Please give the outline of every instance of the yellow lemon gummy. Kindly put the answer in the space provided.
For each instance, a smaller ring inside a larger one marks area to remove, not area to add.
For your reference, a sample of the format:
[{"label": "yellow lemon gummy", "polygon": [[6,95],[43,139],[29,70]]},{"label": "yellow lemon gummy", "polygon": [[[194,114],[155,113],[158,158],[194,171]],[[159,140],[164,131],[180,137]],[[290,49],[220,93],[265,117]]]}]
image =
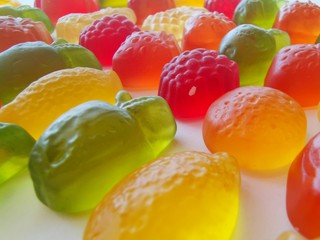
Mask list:
[{"label": "yellow lemon gummy", "polygon": [[21,5],[20,3],[14,0],[0,0],[0,5],[9,5],[15,7],[17,7]]}]

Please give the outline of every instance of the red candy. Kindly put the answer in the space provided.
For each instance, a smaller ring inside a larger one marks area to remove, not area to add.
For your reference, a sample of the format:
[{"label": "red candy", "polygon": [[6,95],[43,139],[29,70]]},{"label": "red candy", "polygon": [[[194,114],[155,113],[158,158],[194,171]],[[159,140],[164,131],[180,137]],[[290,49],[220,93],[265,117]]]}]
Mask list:
[{"label": "red candy", "polygon": [[190,51],[186,51],[173,59],[170,63],[166,64],[161,75],[161,80],[159,90],[159,95],[166,99],[172,110],[175,117],[182,118],[195,118],[204,116],[212,102],[227,92],[238,87],[239,87],[239,78],[238,65],[234,61],[230,60],[224,55],[219,55],[215,50],[197,49]]},{"label": "red candy", "polygon": [[234,12],[238,4],[241,0],[206,0],[205,3],[205,8],[212,12],[215,11],[222,13],[223,13],[232,20]]},{"label": "red candy", "polygon": [[287,194],[286,203],[288,216],[293,226],[303,235],[309,239],[313,239],[320,236],[320,133],[319,133],[311,139],[302,151],[293,162],[289,170],[287,182]]},{"label": "red candy", "polygon": [[123,41],[132,33],[141,30],[129,20],[125,17],[121,15],[116,14],[111,16],[107,16],[99,20],[97,20],[82,31],[80,35],[80,39],[79,43],[86,48],[93,52],[103,66],[112,66],[112,58],[114,54],[120,46]]}]

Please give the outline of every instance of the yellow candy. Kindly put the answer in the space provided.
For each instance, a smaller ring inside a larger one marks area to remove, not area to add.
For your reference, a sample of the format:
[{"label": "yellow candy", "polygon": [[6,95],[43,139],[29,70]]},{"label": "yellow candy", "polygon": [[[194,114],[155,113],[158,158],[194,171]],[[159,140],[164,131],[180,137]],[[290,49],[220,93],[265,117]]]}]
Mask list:
[{"label": "yellow candy", "polygon": [[175,3],[177,7],[186,6],[192,6],[203,7],[204,5],[204,0],[175,0]]},{"label": "yellow candy", "polygon": [[[308,240],[306,239],[297,233],[292,231],[285,231],[287,232],[283,232],[277,239],[278,240]],[[316,240],[318,239],[313,239]]]},{"label": "yellow candy", "polygon": [[46,75],[34,82],[25,89],[11,102],[0,109],[0,122],[5,122],[17,124],[26,130],[37,140],[42,133],[55,119],[68,110],[80,104],[90,100],[102,100],[113,104],[115,101],[115,96],[118,91],[122,89],[121,81],[115,72],[111,70],[107,71],[103,71],[90,68],[79,67],[77,68],[60,70]]},{"label": "yellow candy", "polygon": [[0,5],[9,5],[15,7],[17,7],[21,5],[20,3],[14,0],[0,0]]}]

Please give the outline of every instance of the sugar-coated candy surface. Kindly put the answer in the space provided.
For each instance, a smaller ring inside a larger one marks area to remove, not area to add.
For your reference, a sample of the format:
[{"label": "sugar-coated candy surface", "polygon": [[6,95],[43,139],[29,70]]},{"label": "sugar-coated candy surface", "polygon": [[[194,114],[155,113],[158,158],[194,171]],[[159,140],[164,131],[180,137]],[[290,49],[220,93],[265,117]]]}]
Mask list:
[{"label": "sugar-coated candy surface", "polygon": [[114,14],[119,14],[124,16],[134,23],[136,22],[136,18],[135,14],[133,10],[129,8],[113,8],[109,7],[95,12],[84,14],[69,14],[59,19],[56,25],[56,32],[58,38],[62,38],[66,40],[71,43],[79,43],[79,37],[82,30],[87,26],[91,24],[96,20],[98,20],[106,16],[110,16]]},{"label": "sugar-coated candy surface", "polygon": [[126,7],[128,2],[128,0],[98,0],[99,5],[101,8],[114,7]]},{"label": "sugar-coated candy surface", "polygon": [[237,221],[239,208],[240,174],[236,159],[225,153],[210,154],[199,152],[180,152],[160,158],[146,165],[127,176],[107,194],[94,211],[87,225],[83,240],[116,240],[120,239],[131,240],[157,240],[172,239],[176,240],[213,239],[226,240],[231,238]]},{"label": "sugar-coated candy surface", "polygon": [[101,101],[91,101],[81,104],[60,116],[54,123],[47,128],[35,145],[30,155],[29,169],[37,196],[44,204],[55,211],[68,212],[77,212],[84,211],[94,208],[108,191],[127,174],[143,164],[155,158],[174,138],[176,130],[176,124],[169,107],[164,99],[157,97],[144,97],[133,99],[127,92],[120,92],[115,106]]},{"label": "sugar-coated candy surface", "polygon": [[14,124],[0,122],[0,185],[6,181],[11,178],[27,166],[30,153],[35,141],[24,129]]},{"label": "sugar-coated candy surface", "polygon": [[286,202],[288,218],[292,224],[301,234],[309,239],[313,239],[320,236],[320,193],[320,133],[318,133],[310,140],[293,162],[290,167],[287,180],[287,189]]},{"label": "sugar-coated candy surface", "polygon": [[141,29],[147,31],[154,31],[159,32],[164,31],[173,34],[176,38],[180,44],[183,37],[183,31],[185,23],[190,16],[203,12],[207,12],[206,8],[194,7],[180,7],[178,8],[170,9],[166,11],[157,13],[152,15],[148,16],[143,23]]},{"label": "sugar-coated candy surface", "polygon": [[280,8],[276,19],[274,23],[274,28],[277,28],[287,32],[290,36],[291,40],[291,44],[310,43],[314,44],[316,40],[320,33],[320,8],[317,4],[310,1],[306,2],[294,1],[288,1],[284,6]]},{"label": "sugar-coated candy surface", "polygon": [[210,107],[205,118],[203,126],[203,136],[205,144],[211,152],[226,151],[237,159],[241,167],[246,170],[255,171],[260,171],[278,169],[290,164],[305,144],[307,123],[305,114],[302,108],[294,99],[278,90],[266,87],[251,86],[247,87],[238,88],[227,93],[214,102]]},{"label": "sugar-coated candy surface", "polygon": [[45,75],[54,71],[67,68],[80,67],[88,67],[101,69],[101,66],[99,62],[92,52],[81,46],[73,44],[48,45],[43,42],[26,42],[14,46],[5,51],[0,53],[0,101],[4,104],[6,104],[13,100],[16,96],[32,82]]},{"label": "sugar-coated candy surface", "polygon": [[298,44],[296,45],[289,46],[280,50],[273,60],[265,80],[265,86],[276,88],[286,93],[295,99],[304,107],[312,107],[317,106],[320,101],[320,82],[319,78],[320,74],[320,44]]},{"label": "sugar-coated candy surface", "polygon": [[50,33],[42,22],[35,22],[30,19],[26,18],[16,18],[9,16],[0,16],[0,52],[2,52],[10,47],[19,43],[37,41],[42,41],[49,44],[53,42],[53,40]]},{"label": "sugar-coated candy surface", "polygon": [[189,6],[199,7],[203,7],[204,5],[204,0],[174,0],[176,7]]},{"label": "sugar-coated candy surface", "polygon": [[42,9],[49,17],[54,25],[55,25],[59,18],[68,14],[73,13],[85,13],[97,11],[99,10],[99,6],[95,0],[57,0],[51,1],[53,0],[35,0],[35,4],[34,2],[35,7]]},{"label": "sugar-coated candy surface", "polygon": [[239,87],[239,74],[237,64],[223,55],[219,55],[215,50],[196,49],[191,51],[185,51],[180,55],[171,60],[169,63],[164,66],[161,76],[159,91],[159,95],[166,99],[170,106],[175,117],[180,118],[198,118],[204,116],[212,102],[227,92],[236,88]]},{"label": "sugar-coated candy surface", "polygon": [[192,16],[187,20],[185,24],[182,42],[182,50],[189,50],[197,48],[203,48],[215,50],[219,50],[220,43],[223,37],[231,30],[236,27],[235,23],[230,20],[223,14],[216,12],[210,12],[206,13],[200,13]]},{"label": "sugar-coated candy surface", "polygon": [[16,7],[20,6],[20,3],[14,0],[0,0],[0,5],[8,5]]},{"label": "sugar-coated candy surface", "polygon": [[129,20],[123,15],[115,14],[116,15],[107,16],[101,19],[96,21],[87,27],[81,32],[80,37],[79,44],[93,52],[103,66],[112,66],[112,58],[114,54],[125,40],[131,33],[135,32],[140,30],[134,23]]},{"label": "sugar-coated candy surface", "polygon": [[272,28],[277,14],[279,9],[278,4],[279,0],[254,0],[256,1],[248,0],[242,0],[236,8],[234,13],[233,20],[237,25],[248,23],[267,29]]},{"label": "sugar-coated candy surface", "polygon": [[163,66],[167,63],[174,57],[180,54],[180,49],[173,35],[163,32],[159,33],[155,32],[146,32],[142,31],[132,33],[122,44],[113,57],[112,67],[119,76],[125,88],[134,89],[158,89]]},{"label": "sugar-coated candy surface", "polygon": [[176,7],[174,1],[175,0],[155,0],[157,1],[151,0],[128,0],[128,4],[127,6],[132,9],[133,9],[137,17],[137,25],[142,25],[142,24],[146,18],[150,15],[167,10],[167,9],[171,9]]},{"label": "sugar-coated candy surface", "polygon": [[255,85],[263,86],[265,77],[273,59],[276,54],[281,48],[290,44],[290,39],[287,33],[280,30],[274,29],[267,30],[251,24],[243,24],[238,26],[226,34],[221,43],[219,51],[220,53],[237,62],[240,70],[240,86]]},{"label": "sugar-coated candy surface", "polygon": [[205,0],[204,7],[210,11],[211,12],[217,11],[218,12],[225,14],[229,19],[233,19],[233,17],[235,9],[241,0],[222,0],[224,1],[218,0]]},{"label": "sugar-coated candy surface", "polygon": [[120,80],[116,73],[112,71],[103,71],[91,68],[79,68],[67,69],[56,71],[50,74],[46,75],[34,82],[25,89],[10,103],[0,109],[0,121],[14,123],[19,125],[26,129],[36,140],[42,133],[55,119],[68,110],[80,104],[90,100],[99,100],[114,103],[117,92],[123,88]]}]

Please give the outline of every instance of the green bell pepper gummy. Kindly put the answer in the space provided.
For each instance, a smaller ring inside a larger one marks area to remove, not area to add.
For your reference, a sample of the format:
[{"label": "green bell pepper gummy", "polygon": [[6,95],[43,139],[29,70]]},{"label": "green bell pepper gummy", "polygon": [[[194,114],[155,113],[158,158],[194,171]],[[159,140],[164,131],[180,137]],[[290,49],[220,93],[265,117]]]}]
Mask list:
[{"label": "green bell pepper gummy", "polygon": [[120,91],[117,96],[117,102],[114,106],[101,101],[89,101],[74,108],[63,114],[54,122],[47,129],[36,143],[30,155],[29,168],[36,193],[40,201],[55,211],[68,212],[80,212],[94,208],[96,205],[111,188],[126,175],[143,164],[157,157],[169,144],[174,138],[176,131],[176,123],[168,104],[163,98],[157,96],[151,97],[142,97],[134,99],[125,91]]},{"label": "green bell pepper gummy", "polygon": [[59,44],[49,45],[41,41],[37,42],[29,42],[18,44],[0,53],[0,102],[6,104],[13,100],[17,95],[31,83],[41,77],[54,71],[68,68],[81,67],[89,67],[98,69],[102,69],[101,65],[93,53],[80,45],[72,44]]},{"label": "green bell pepper gummy", "polygon": [[33,20],[34,21],[41,21],[46,27],[51,34],[54,30],[54,27],[49,18],[43,11],[37,8],[34,8],[27,5],[26,5],[21,6],[16,8],[11,6],[0,6],[0,16],[8,16],[24,18],[29,18]]}]

